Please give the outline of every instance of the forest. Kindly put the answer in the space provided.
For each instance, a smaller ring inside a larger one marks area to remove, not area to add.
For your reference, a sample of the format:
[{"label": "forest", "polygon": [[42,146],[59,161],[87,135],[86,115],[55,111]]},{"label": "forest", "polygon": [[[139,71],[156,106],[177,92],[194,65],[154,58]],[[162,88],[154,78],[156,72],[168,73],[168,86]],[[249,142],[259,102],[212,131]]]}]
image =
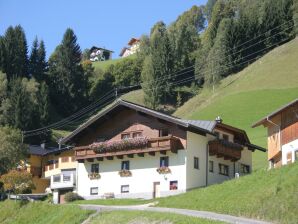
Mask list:
[{"label": "forest", "polygon": [[[59,122],[63,121],[59,127],[70,129],[68,121],[79,114],[83,121],[84,110],[94,104],[100,99],[106,104],[115,98],[115,89],[119,90],[129,88],[133,86],[140,86],[144,92],[144,101],[147,107],[162,111],[162,105],[170,105],[175,108],[179,107],[190,97],[194,95],[202,88],[210,88],[215,89],[220,80],[241,70],[274,48],[295,38],[298,31],[298,0],[208,0],[207,5],[195,6],[177,17],[175,21],[167,25],[162,20],[154,24],[149,33],[141,37],[140,50],[135,57],[130,57],[110,66],[105,70],[95,70],[92,64],[88,59],[89,49],[81,50],[74,30],[68,28],[65,32],[61,42],[47,60],[46,53],[46,43],[36,37],[30,48],[27,42],[25,32],[21,25],[8,27],[6,31],[0,38],[0,133],[3,143],[0,147],[0,162],[15,158],[2,168],[8,170],[24,153],[25,144],[38,144],[51,141],[52,127],[58,127]],[[81,122],[72,122],[73,128]]]}]

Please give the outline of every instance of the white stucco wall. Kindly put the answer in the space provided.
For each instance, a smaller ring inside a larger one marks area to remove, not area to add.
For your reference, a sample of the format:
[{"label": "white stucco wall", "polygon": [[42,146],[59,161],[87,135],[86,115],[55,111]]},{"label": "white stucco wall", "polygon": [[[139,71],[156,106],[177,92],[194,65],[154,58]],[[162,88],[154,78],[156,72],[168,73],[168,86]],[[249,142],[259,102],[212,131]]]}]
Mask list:
[{"label": "white stucco wall", "polygon": [[[151,156],[147,154],[143,157],[139,157],[136,155],[132,158],[125,157],[122,159],[118,159],[114,156],[114,160],[109,160],[99,161],[80,163],[78,165],[77,190],[78,194],[88,199],[95,198],[99,198],[105,194],[112,192],[118,198],[152,198],[153,194],[153,182],[160,182],[160,196],[166,196],[179,193],[186,191],[186,171],[185,150],[179,150],[177,154],[167,152],[167,156],[169,156],[169,167],[172,171],[171,174],[161,175],[155,170],[159,167],[160,161],[160,157],[165,156],[157,152],[155,156]],[[130,160],[130,170],[132,173],[132,177],[120,177],[118,173],[121,168],[121,161],[125,161]],[[97,180],[90,180],[88,177],[88,173],[90,172],[92,163],[99,163],[99,170],[101,178]],[[178,180],[178,190],[169,190],[170,181],[174,181]],[[98,187],[99,195],[90,195],[90,187]],[[129,193],[121,193],[121,185],[129,185]]]},{"label": "white stucco wall", "polygon": [[298,139],[295,140],[284,145],[282,145],[282,165],[286,165],[287,163],[287,154],[290,153],[292,154],[292,162],[296,161],[295,160],[295,151],[297,151],[298,149]]},{"label": "white stucco wall", "polygon": [[[187,168],[186,181],[187,189],[189,189],[206,186],[206,162],[207,144],[209,140],[208,137],[197,134],[191,132],[187,132],[187,159],[186,157],[187,164]],[[194,169],[194,157],[198,157],[199,159],[199,169]]]}]

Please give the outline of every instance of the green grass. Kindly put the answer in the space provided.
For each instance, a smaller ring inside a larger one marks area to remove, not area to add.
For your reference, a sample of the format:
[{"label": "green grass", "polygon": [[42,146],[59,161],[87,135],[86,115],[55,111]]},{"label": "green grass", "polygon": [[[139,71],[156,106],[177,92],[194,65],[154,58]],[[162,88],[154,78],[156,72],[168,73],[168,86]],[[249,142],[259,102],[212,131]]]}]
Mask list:
[{"label": "green grass", "polygon": [[297,223],[298,217],[298,162],[281,168],[268,171],[264,170],[257,171],[250,175],[208,187],[194,190],[181,195],[164,198],[159,199],[159,204],[156,206],[165,207],[173,207],[187,209],[202,210],[235,215],[255,218],[282,223],[292,224]]},{"label": "green grass", "polygon": [[21,206],[21,202],[9,201],[8,200],[4,202],[0,202],[0,223],[3,224],[46,224],[77,224],[82,223],[83,220],[87,219],[90,214],[94,212],[91,211],[83,210],[77,206],[71,205],[66,206],[60,205],[54,205],[48,204],[44,202],[31,202]]},{"label": "green grass", "polygon": [[78,200],[71,203],[74,204],[89,204],[106,205],[135,205],[146,204],[152,202],[153,200],[135,199],[95,199],[93,200]]},{"label": "green grass", "polygon": [[203,219],[174,214],[164,213],[153,212],[135,211],[115,211],[111,212],[105,212],[96,216],[91,220],[90,224],[125,224],[199,224],[216,224],[223,223],[225,222],[214,221]]}]

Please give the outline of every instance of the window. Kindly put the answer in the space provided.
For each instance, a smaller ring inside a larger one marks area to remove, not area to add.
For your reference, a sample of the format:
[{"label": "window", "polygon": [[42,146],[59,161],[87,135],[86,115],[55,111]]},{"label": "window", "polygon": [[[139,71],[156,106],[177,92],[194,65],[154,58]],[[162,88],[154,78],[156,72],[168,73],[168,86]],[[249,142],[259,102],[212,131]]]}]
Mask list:
[{"label": "window", "polygon": [[98,195],[98,187],[91,187],[90,190],[90,195]]},{"label": "window", "polygon": [[169,165],[169,157],[167,156],[165,157],[160,157],[160,167],[168,167]]},{"label": "window", "polygon": [[170,181],[170,190],[177,190],[178,188],[178,181]]},{"label": "window", "polygon": [[169,133],[168,129],[163,129],[159,130],[159,137],[162,137],[170,135],[169,134]]},{"label": "window", "polygon": [[61,180],[61,176],[60,175],[56,175],[54,176],[53,177],[53,182],[60,182]]},{"label": "window", "polygon": [[213,161],[209,161],[209,172],[212,172],[213,174],[214,170],[214,162]]},{"label": "window", "polygon": [[69,182],[71,179],[71,175],[69,174],[63,174],[63,182]]},{"label": "window", "polygon": [[194,169],[199,169],[199,158],[198,157],[194,157]]},{"label": "window", "polygon": [[122,161],[121,164],[121,170],[129,170],[130,169],[129,166],[129,161]]},{"label": "window", "polygon": [[99,173],[99,164],[91,164],[91,173]]},{"label": "window", "polygon": [[241,164],[240,170],[241,168],[241,173],[246,174],[250,173],[250,166],[249,165]]},{"label": "window", "polygon": [[128,133],[124,134],[121,134],[121,139],[126,139],[130,138],[130,134]]},{"label": "window", "polygon": [[133,139],[134,138],[137,138],[142,137],[142,132],[136,132],[132,134]]},{"label": "window", "polygon": [[219,165],[219,174],[227,176],[229,176],[229,166],[228,165],[220,164]]},{"label": "window", "polygon": [[129,185],[121,185],[121,193],[129,193]]},{"label": "window", "polygon": [[218,139],[220,137],[220,133],[216,131],[214,133]]},{"label": "window", "polygon": [[227,134],[223,134],[223,139],[227,141],[229,141],[229,136]]}]

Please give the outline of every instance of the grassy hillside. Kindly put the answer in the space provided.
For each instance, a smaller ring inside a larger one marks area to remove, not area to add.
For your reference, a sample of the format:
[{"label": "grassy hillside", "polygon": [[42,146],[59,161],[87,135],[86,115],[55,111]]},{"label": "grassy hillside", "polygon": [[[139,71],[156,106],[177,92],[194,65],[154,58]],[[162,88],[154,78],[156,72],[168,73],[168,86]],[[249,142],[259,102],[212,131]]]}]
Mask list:
[{"label": "grassy hillside", "polygon": [[95,69],[96,70],[101,69],[99,70],[105,71],[110,65],[115,64],[126,58],[132,58],[137,56],[134,55],[132,55],[124,58],[120,58],[104,61],[100,61],[92,62],[92,64]]},{"label": "grassy hillside", "polygon": [[156,206],[173,207],[188,209],[212,211],[240,216],[251,217],[281,223],[296,224],[298,219],[298,174],[298,162],[281,168],[268,171],[260,170],[250,175],[208,187],[198,189],[176,196],[159,199],[159,204]]},{"label": "grassy hillside", "polygon": [[155,212],[133,211],[115,211],[113,212],[105,212],[97,216],[91,220],[90,224],[125,224],[192,224],[190,223],[197,224],[219,224],[225,222],[214,221],[203,219],[174,214],[159,213]]},{"label": "grassy hillside", "polygon": [[22,206],[20,202],[10,201],[6,201],[4,202],[0,202],[0,224],[29,224],[27,223],[35,224],[77,224],[82,223],[83,220],[87,219],[92,212],[91,211],[83,210],[76,206],[72,205],[65,206],[59,205],[54,205],[48,204],[44,202],[39,202],[29,203]]},{"label": "grassy hillside", "polygon": [[[176,116],[194,119],[213,119],[220,114],[224,122],[237,126],[246,130],[253,143],[266,147],[266,129],[262,127],[252,129],[251,124],[281,106],[298,97],[298,65],[297,61],[298,55],[298,37],[296,39],[273,50],[263,57],[242,71],[223,80],[216,88],[214,93],[209,89],[205,88],[201,93],[187,102],[175,112]],[[267,166],[266,153],[254,153],[254,169],[263,168]]]}]

